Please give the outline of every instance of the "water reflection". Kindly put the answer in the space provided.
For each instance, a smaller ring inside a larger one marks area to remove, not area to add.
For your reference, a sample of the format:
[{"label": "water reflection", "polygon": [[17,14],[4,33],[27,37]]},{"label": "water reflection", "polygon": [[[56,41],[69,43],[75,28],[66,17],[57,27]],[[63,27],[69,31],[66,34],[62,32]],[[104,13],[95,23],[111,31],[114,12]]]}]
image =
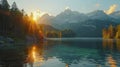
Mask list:
[{"label": "water reflection", "polygon": [[[10,50],[0,49],[0,65],[4,65],[0,67],[120,67],[120,40],[115,40],[111,39],[105,40],[106,39],[100,40],[89,40],[84,39],[68,40],[63,40],[61,39],[60,41],[58,40],[55,41],[55,40],[46,41],[35,44],[30,44],[26,46],[20,47],[19,47],[16,49],[11,48]],[[15,44],[14,46],[16,46]],[[21,46],[20,44],[19,46]]]},{"label": "water reflection", "polygon": [[107,61],[109,65],[109,67],[117,67],[117,64],[115,59],[113,59],[113,58],[110,54],[107,58]]},{"label": "water reflection", "polygon": [[[103,40],[103,47],[105,51],[105,53],[107,56],[106,60],[107,58],[107,62],[106,66],[111,67],[120,67],[118,66],[119,60],[120,57],[117,57],[120,55],[119,51],[120,53],[120,39],[106,39],[108,40],[104,39]],[[109,50],[110,50],[110,51],[109,52]]]},{"label": "water reflection", "polygon": [[116,42],[116,46],[118,51],[120,52],[120,39],[117,39]]},{"label": "water reflection", "polygon": [[28,56],[26,60],[27,62],[26,67],[30,67],[28,66],[33,67],[40,66],[40,63],[41,65],[44,61],[45,60],[43,56],[44,51],[43,50],[43,42],[39,44],[35,44],[28,48]]},{"label": "water reflection", "polygon": [[65,67],[69,67],[69,65],[67,63]]},{"label": "water reflection", "polygon": [[107,50],[115,51],[119,51],[120,53],[120,39],[115,39],[117,40],[113,39],[103,39],[103,48]]},{"label": "water reflection", "polygon": [[114,45],[113,40],[114,39],[103,39],[103,47],[104,49],[108,49],[113,50]]},{"label": "water reflection", "polygon": [[7,45],[5,44],[4,46],[0,46],[0,67],[23,67],[24,62],[25,64],[26,54],[27,54],[26,51],[26,45],[22,44],[18,44],[12,45],[11,44]]}]

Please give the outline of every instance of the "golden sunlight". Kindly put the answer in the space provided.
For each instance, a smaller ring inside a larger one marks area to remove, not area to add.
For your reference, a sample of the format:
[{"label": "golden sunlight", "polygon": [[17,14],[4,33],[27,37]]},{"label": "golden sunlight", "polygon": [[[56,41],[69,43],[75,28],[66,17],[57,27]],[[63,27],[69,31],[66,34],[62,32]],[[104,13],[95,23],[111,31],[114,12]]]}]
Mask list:
[{"label": "golden sunlight", "polygon": [[116,59],[115,61],[111,55],[109,55],[107,59],[109,64],[110,64],[110,67],[117,67],[116,64],[117,64],[116,61]]},{"label": "golden sunlight", "polygon": [[36,21],[42,16],[46,13],[39,10],[36,11],[34,11],[33,14],[33,20]]},{"label": "golden sunlight", "polygon": [[29,52],[28,56],[27,61],[32,62],[43,62],[44,61],[44,57],[43,59],[42,55],[39,54],[39,51],[37,47],[36,46],[32,46],[29,51]]},{"label": "golden sunlight", "polygon": [[40,12],[38,11],[34,11],[33,14],[33,20],[36,21],[38,20],[40,16]]},{"label": "golden sunlight", "polygon": [[32,51],[32,56],[35,61],[36,58],[36,48],[37,47],[33,46]]}]

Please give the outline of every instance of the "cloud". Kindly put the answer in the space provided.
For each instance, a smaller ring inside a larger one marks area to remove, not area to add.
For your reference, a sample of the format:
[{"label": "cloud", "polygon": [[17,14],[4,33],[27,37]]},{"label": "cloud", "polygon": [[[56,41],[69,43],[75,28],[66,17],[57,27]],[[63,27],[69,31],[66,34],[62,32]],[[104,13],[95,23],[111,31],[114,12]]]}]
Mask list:
[{"label": "cloud", "polygon": [[67,10],[71,8],[67,6],[66,8],[65,6],[65,10]]},{"label": "cloud", "polygon": [[98,3],[94,5],[97,7],[99,7],[101,5]]},{"label": "cloud", "polygon": [[118,5],[114,4],[111,6],[110,7],[108,10],[104,11],[106,14],[110,14],[114,12],[115,12],[115,11],[117,7],[117,6]]}]

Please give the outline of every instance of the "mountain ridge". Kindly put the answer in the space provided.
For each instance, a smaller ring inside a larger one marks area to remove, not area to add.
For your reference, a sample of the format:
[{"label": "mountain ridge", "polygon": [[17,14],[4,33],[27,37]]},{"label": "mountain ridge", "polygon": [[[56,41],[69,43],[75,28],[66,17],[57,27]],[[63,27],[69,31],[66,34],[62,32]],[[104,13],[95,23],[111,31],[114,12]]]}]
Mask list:
[{"label": "mountain ridge", "polygon": [[[115,18],[116,14],[114,14],[115,12],[109,15],[107,14],[102,10],[97,10],[86,14],[77,12],[78,11],[73,11],[69,9],[67,10],[66,10],[62,12],[56,16],[55,16],[51,19],[49,18],[49,21],[46,22],[44,20],[43,25],[44,23],[45,22],[45,24],[49,24],[55,28],[58,29],[62,30],[66,29],[70,29],[74,31],[76,34],[77,32],[77,37],[102,37],[102,29],[105,28],[106,28],[110,25],[117,26],[115,25],[119,24],[120,19]],[[40,23],[42,23],[41,20]],[[48,19],[44,19],[47,20],[48,20]],[[118,11],[117,13],[119,13]],[[88,34],[89,33],[91,34]]]}]

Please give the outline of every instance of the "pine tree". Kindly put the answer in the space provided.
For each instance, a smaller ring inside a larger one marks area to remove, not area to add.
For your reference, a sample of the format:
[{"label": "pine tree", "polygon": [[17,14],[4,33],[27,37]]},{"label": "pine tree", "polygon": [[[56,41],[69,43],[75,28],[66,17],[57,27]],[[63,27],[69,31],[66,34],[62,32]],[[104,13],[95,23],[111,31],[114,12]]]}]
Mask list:
[{"label": "pine tree", "polygon": [[13,11],[17,11],[18,9],[16,3],[17,2],[13,2],[11,10]]},{"label": "pine tree", "polygon": [[10,7],[7,0],[1,0],[1,3],[2,9],[7,10],[9,10],[9,6]]}]

